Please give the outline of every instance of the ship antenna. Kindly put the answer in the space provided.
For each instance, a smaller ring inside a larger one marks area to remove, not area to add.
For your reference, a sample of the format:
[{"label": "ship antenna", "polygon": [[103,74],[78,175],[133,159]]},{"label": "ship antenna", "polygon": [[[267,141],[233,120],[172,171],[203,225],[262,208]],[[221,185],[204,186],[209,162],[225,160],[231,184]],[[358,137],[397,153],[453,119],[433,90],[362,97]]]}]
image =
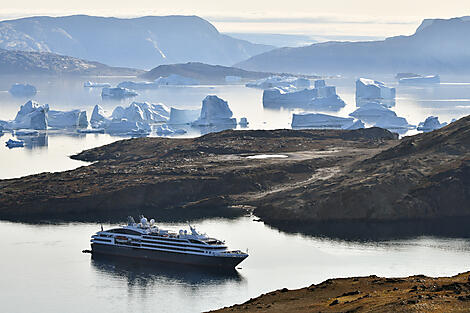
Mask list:
[{"label": "ship antenna", "polygon": [[101,227],[101,231],[103,231],[103,227],[102,223],[100,223]]}]

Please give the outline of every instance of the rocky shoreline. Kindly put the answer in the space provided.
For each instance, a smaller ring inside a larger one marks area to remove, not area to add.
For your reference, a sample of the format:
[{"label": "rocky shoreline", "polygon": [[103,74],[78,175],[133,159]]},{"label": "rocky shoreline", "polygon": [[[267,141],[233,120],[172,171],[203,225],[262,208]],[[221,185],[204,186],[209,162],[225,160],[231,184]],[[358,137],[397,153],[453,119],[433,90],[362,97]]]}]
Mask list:
[{"label": "rocky shoreline", "polygon": [[419,275],[402,278],[387,278],[374,276],[347,278],[329,279],[319,284],[296,290],[290,290],[286,288],[267,293],[243,303],[211,312],[320,312],[464,312],[470,312],[470,271],[451,277],[442,277],[436,278]]}]

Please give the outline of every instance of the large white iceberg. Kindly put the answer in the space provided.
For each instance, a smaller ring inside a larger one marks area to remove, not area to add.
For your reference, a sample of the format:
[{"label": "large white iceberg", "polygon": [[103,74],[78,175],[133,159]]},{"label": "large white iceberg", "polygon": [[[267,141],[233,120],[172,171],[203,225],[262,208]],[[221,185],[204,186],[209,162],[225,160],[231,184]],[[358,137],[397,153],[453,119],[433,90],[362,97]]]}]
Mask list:
[{"label": "large white iceberg", "polygon": [[6,129],[30,129],[43,130],[47,129],[48,124],[47,121],[47,113],[49,110],[49,105],[41,105],[34,101],[31,100],[26,103],[22,105],[14,120],[6,123],[5,126]]},{"label": "large white iceberg", "polygon": [[28,84],[23,84],[17,83],[13,85],[12,85],[10,89],[9,88],[9,93],[17,97],[31,97],[35,95],[36,95],[37,91],[36,87],[32,85]]},{"label": "large white iceberg", "polygon": [[396,88],[388,87],[382,82],[364,78],[359,78],[356,82],[356,104],[359,106],[363,104],[371,101],[375,101],[380,102],[389,106],[394,105],[395,101],[396,93]]},{"label": "large white iceberg", "polygon": [[86,111],[79,110],[65,111],[61,111],[49,110],[47,114],[47,118],[48,126],[56,128],[86,127],[88,126],[88,123]]},{"label": "large white iceberg", "polygon": [[333,86],[327,86],[324,80],[316,80],[313,89],[291,90],[287,91],[281,88],[275,88],[264,90],[263,95],[263,105],[266,107],[306,108],[324,110],[338,110],[346,105],[344,102],[336,93],[336,88]]},{"label": "large white iceberg", "polygon": [[233,114],[229,107],[227,102],[220,98],[214,95],[209,95],[203,100],[201,112],[199,117],[196,121],[192,123],[195,126],[201,126],[222,125],[233,126],[235,127],[237,123],[235,118],[231,118]]},{"label": "large white iceberg", "polygon": [[116,86],[119,88],[125,88],[135,90],[154,89],[158,88],[159,86],[160,85],[154,82],[137,82],[129,81],[125,81],[120,83]]},{"label": "large white iceberg", "polygon": [[178,109],[172,107],[170,111],[170,115],[169,119],[168,124],[172,124],[176,125],[189,124],[197,120],[200,115],[201,110],[199,109],[196,110]]},{"label": "large white iceberg", "polygon": [[172,74],[167,77],[160,77],[155,80],[155,84],[158,85],[199,85],[198,81],[192,78],[187,77],[176,74]]},{"label": "large white iceberg", "polygon": [[137,93],[126,88],[122,88],[119,87],[115,88],[103,88],[101,94],[102,98],[117,99],[122,99],[132,97],[134,97],[138,95]]},{"label": "large white iceberg", "polygon": [[90,124],[92,128],[105,128],[110,122],[110,118],[107,117],[103,109],[100,105],[95,105],[90,120]]},{"label": "large white iceberg", "polygon": [[145,102],[132,102],[128,107],[124,108],[120,106],[115,108],[112,114],[112,119],[127,119],[128,121],[143,122],[151,123],[162,122],[167,122],[169,119],[170,111],[166,105],[160,103],[156,104]]},{"label": "large white iceberg", "polygon": [[364,128],[364,124],[360,120],[356,120],[353,118],[346,118],[329,115],[325,114],[315,113],[303,113],[299,114],[293,114],[292,121],[292,128],[308,128],[331,129],[355,129]]},{"label": "large white iceberg", "polygon": [[423,122],[420,122],[417,128],[417,130],[425,132],[429,132],[434,130],[439,129],[447,125],[447,123],[440,123],[438,117],[430,116],[426,118],[427,119]]}]

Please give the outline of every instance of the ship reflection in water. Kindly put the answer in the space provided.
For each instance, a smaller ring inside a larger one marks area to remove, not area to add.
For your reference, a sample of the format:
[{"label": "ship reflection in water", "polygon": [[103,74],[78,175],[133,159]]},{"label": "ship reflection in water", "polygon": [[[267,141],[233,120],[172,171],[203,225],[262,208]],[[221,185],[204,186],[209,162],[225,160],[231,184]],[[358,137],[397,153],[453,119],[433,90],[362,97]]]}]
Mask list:
[{"label": "ship reflection in water", "polygon": [[127,281],[129,288],[136,286],[143,288],[147,288],[152,286],[165,284],[172,285],[176,284],[182,286],[202,288],[206,286],[210,285],[241,284],[245,283],[245,280],[239,272],[234,269],[221,269],[188,265],[146,260],[112,256],[100,255],[93,255],[91,259],[92,268],[99,274],[105,275],[113,279],[121,279]]}]

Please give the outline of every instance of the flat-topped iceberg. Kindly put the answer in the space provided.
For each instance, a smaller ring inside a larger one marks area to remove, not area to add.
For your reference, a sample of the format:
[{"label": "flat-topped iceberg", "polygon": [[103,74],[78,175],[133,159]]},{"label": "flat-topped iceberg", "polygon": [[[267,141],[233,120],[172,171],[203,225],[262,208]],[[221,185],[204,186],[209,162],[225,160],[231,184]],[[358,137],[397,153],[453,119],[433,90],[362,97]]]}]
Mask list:
[{"label": "flat-topped iceberg", "polygon": [[132,102],[128,107],[124,108],[120,106],[115,108],[112,114],[112,119],[127,119],[128,121],[143,122],[151,123],[162,122],[167,122],[169,119],[170,111],[168,107],[160,103],[154,104],[146,102]]},{"label": "flat-topped iceberg", "polygon": [[20,109],[13,121],[7,122],[3,125],[7,129],[28,129],[43,130],[47,129],[48,124],[47,121],[47,113],[49,110],[49,105],[42,105],[34,101],[30,100],[20,107]]},{"label": "flat-topped iceberg", "polygon": [[425,76],[417,75],[419,76],[411,77],[404,77],[399,79],[399,83],[402,84],[416,85],[425,84],[440,84],[440,76],[438,75],[433,75]]},{"label": "flat-topped iceberg", "polygon": [[108,83],[99,83],[88,81],[86,82],[85,82],[83,86],[89,88],[109,88],[112,86]]},{"label": "flat-topped iceberg", "polygon": [[236,126],[236,119],[231,117],[233,114],[229,107],[227,102],[220,98],[214,95],[209,95],[203,100],[201,112],[199,117],[196,121],[192,123],[195,126],[206,126],[219,125]]},{"label": "flat-topped iceberg", "polygon": [[415,127],[415,126],[408,124],[407,120],[402,117],[398,117],[396,113],[384,105],[380,103],[374,102],[367,102],[350,114],[349,115],[369,124],[373,126],[379,127],[387,129],[396,130],[403,129],[401,130],[411,129]]},{"label": "flat-topped iceberg", "polygon": [[88,127],[88,121],[86,111],[78,110],[64,111],[48,110],[47,115],[48,127],[59,128],[65,128]]},{"label": "flat-topped iceberg", "polygon": [[428,116],[424,122],[420,122],[417,128],[417,130],[425,132],[429,132],[434,130],[439,129],[447,125],[447,123],[446,122],[442,123],[440,123],[438,117],[432,116]]},{"label": "flat-topped iceberg", "polygon": [[170,115],[169,119],[168,124],[178,125],[189,124],[197,120],[200,115],[201,110],[199,109],[194,110],[182,109],[177,109],[172,107],[170,111]]},{"label": "flat-topped iceberg", "polygon": [[355,129],[364,128],[364,124],[360,120],[356,120],[353,118],[346,118],[329,115],[325,114],[315,113],[303,113],[299,114],[293,114],[292,121],[292,128],[308,128],[331,129]]},{"label": "flat-topped iceberg", "polygon": [[304,108],[324,110],[338,110],[346,105],[344,102],[336,93],[336,88],[333,86],[327,86],[324,80],[316,80],[314,83],[314,88],[310,89],[294,90],[287,91],[281,88],[275,88],[264,90],[263,95],[263,106],[268,107]]},{"label": "flat-topped iceberg", "polygon": [[114,88],[108,88],[106,87],[102,89],[102,93],[101,94],[102,98],[115,99],[122,99],[127,98],[134,97],[138,95],[137,93],[126,88],[122,88],[118,87]]},{"label": "flat-topped iceberg", "polygon": [[270,77],[246,83],[245,85],[246,87],[262,89],[281,88],[295,89],[296,87],[296,83],[297,77],[289,76],[270,76]]},{"label": "flat-topped iceberg", "polygon": [[159,84],[158,84],[154,82],[137,82],[129,81],[125,81],[120,83],[117,85],[118,88],[122,88],[134,90],[138,90],[153,89],[159,88]]},{"label": "flat-topped iceberg", "polygon": [[155,84],[158,85],[199,85],[198,81],[192,78],[183,76],[176,74],[172,74],[167,77],[160,77],[155,80]]},{"label": "flat-topped iceberg", "polygon": [[356,82],[356,105],[359,106],[365,103],[372,101],[377,101],[387,105],[391,106],[395,105],[396,89],[391,87],[388,87],[382,82],[364,78],[359,78]]},{"label": "flat-topped iceberg", "polygon": [[37,92],[37,88],[32,85],[28,84],[19,84],[17,83],[12,85],[8,91],[11,94],[16,97],[30,97],[34,96]]}]

